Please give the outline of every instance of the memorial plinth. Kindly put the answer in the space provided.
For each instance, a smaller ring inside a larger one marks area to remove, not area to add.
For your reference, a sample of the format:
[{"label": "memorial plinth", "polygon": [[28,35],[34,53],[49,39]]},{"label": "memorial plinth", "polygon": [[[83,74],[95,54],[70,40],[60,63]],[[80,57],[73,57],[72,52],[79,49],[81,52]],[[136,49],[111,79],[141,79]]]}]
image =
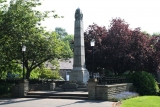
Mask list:
[{"label": "memorial plinth", "polygon": [[76,9],[75,15],[75,19],[74,34],[74,56],[73,69],[70,74],[70,81],[74,81],[84,83],[86,84],[89,78],[89,73],[87,69],[85,67],[85,53],[84,38],[83,23],[83,15],[80,9],[78,9],[80,8]]}]

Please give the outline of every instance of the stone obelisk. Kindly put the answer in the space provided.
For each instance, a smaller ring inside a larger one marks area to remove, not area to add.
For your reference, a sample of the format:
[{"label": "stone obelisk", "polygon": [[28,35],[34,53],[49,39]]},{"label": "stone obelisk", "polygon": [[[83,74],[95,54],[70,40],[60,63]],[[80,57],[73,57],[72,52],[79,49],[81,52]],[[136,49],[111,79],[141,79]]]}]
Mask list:
[{"label": "stone obelisk", "polygon": [[76,9],[75,15],[75,19],[74,34],[74,56],[73,69],[70,74],[70,81],[74,81],[84,83],[86,84],[89,78],[89,73],[87,69],[86,70],[85,61],[85,52],[84,48],[85,50],[84,43],[84,38],[83,23],[83,15],[80,9],[78,9],[80,8]]}]

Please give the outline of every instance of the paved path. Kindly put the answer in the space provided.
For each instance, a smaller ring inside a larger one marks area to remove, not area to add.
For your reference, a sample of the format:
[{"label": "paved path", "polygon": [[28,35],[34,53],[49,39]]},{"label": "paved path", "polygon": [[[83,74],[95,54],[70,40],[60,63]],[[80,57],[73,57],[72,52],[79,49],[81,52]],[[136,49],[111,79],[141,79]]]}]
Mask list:
[{"label": "paved path", "polygon": [[56,99],[40,98],[21,98],[11,99],[7,98],[9,99],[0,99],[0,107],[112,107],[113,102],[104,101],[94,100],[78,100],[62,99]]}]

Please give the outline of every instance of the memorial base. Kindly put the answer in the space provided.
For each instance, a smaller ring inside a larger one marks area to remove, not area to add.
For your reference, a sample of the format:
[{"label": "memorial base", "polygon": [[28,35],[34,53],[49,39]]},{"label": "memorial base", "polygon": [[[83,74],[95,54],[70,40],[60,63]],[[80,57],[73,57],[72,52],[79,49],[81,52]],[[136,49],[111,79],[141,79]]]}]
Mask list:
[{"label": "memorial base", "polygon": [[69,81],[73,82],[71,81],[78,83],[82,83],[87,84],[89,77],[89,71],[88,73],[87,69],[81,70],[77,70],[73,69],[70,73],[70,77]]}]

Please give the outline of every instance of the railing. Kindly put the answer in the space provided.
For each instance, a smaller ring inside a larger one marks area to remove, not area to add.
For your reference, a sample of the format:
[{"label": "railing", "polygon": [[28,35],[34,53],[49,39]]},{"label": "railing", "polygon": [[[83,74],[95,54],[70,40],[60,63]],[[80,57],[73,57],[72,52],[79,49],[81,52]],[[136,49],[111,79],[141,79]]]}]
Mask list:
[{"label": "railing", "polygon": [[99,84],[111,84],[122,83],[126,83],[130,81],[128,77],[124,76],[115,76],[117,77],[113,76],[109,76],[107,77],[97,78],[99,82]]}]

